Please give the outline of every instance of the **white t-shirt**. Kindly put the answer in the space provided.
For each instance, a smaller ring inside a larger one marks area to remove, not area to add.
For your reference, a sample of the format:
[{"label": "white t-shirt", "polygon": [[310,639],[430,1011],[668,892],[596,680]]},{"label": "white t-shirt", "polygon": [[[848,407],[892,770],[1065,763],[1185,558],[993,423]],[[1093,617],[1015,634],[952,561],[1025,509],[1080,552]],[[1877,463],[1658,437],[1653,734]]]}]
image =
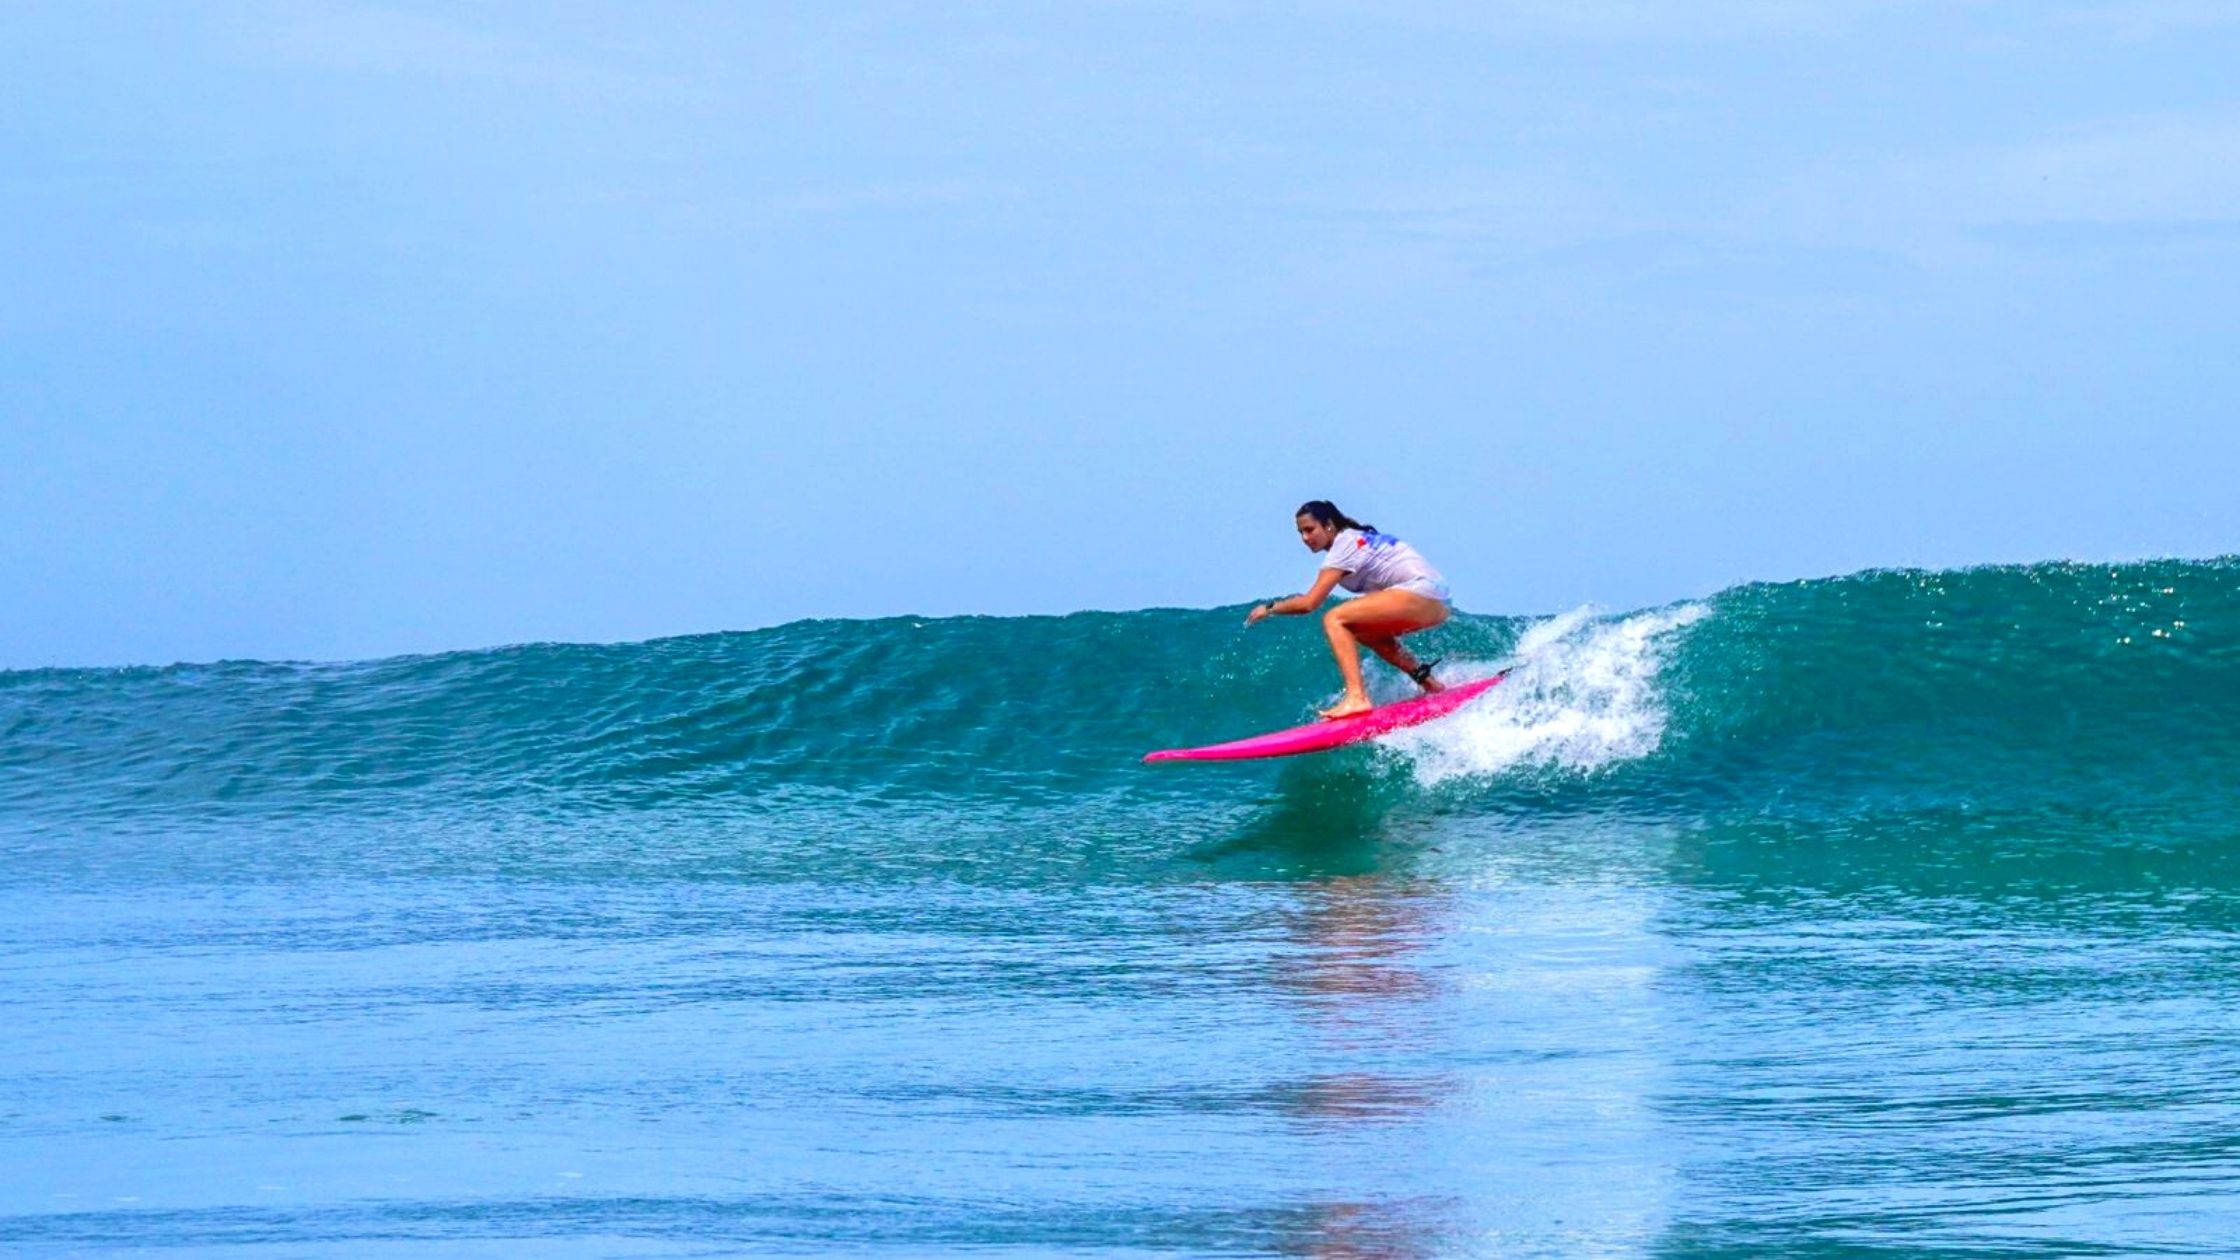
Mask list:
[{"label": "white t-shirt", "polygon": [[1338,584],[1351,593],[1368,593],[1405,585],[1444,587],[1444,579],[1412,546],[1391,535],[1348,528],[1336,534],[1319,567],[1338,570],[1342,575]]}]

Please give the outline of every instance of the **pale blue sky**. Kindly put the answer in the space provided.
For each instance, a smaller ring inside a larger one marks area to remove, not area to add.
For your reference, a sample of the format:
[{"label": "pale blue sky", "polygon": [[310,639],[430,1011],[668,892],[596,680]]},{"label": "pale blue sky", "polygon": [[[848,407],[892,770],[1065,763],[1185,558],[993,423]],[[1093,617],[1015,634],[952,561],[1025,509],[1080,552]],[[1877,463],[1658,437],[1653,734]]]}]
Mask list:
[{"label": "pale blue sky", "polygon": [[749,4],[106,4],[59,0],[0,9],[0,666],[360,656],[532,640],[617,640],[834,617],[1224,604],[1299,588],[1313,567],[1288,527],[1297,501],[1325,496],[1420,545],[1475,612],[1657,603],[1738,583],[1892,565],[2233,552],[2240,527],[2240,3],[1548,2]]}]

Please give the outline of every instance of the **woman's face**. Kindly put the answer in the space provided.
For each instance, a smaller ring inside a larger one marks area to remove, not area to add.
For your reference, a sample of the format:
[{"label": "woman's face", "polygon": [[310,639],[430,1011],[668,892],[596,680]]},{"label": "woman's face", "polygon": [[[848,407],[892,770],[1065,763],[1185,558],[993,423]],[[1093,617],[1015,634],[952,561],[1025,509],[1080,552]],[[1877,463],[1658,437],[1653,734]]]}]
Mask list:
[{"label": "woman's face", "polygon": [[1319,552],[1328,550],[1338,532],[1334,526],[1325,524],[1308,515],[1299,515],[1295,522],[1300,538],[1310,551]]}]

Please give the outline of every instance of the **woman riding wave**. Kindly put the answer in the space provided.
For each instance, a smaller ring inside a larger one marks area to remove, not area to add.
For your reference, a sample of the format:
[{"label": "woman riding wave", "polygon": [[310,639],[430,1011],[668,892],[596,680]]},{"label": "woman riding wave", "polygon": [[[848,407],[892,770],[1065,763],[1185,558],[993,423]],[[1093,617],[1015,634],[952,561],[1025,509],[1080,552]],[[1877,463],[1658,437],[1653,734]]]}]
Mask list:
[{"label": "woman riding wave", "polygon": [[1296,513],[1296,526],[1303,544],[1324,557],[1313,586],[1305,593],[1255,606],[1247,617],[1247,626],[1273,615],[1303,615],[1317,610],[1337,585],[1358,594],[1324,613],[1323,625],[1346,688],[1342,700],[1319,715],[1332,720],[1368,711],[1372,706],[1363,683],[1358,647],[1365,645],[1430,693],[1445,689],[1431,674],[1432,665],[1419,663],[1398,641],[1400,636],[1439,625],[1448,619],[1450,594],[1442,576],[1408,544],[1349,517],[1326,499],[1303,503]]}]

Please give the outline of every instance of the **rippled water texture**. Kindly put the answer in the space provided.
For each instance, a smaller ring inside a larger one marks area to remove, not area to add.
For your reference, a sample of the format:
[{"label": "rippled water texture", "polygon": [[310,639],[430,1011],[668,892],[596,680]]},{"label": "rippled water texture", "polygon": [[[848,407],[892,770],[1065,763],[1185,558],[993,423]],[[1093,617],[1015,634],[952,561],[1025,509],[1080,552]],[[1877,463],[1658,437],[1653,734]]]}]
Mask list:
[{"label": "rippled water texture", "polygon": [[1281,763],[1142,767],[1140,752],[1290,724],[1336,690],[1326,653],[1305,622],[1239,629],[1242,609],[828,624],[609,647],[543,646],[364,663],[0,673],[0,1249],[12,1254],[707,1256],[799,1253],[1462,1256],[2234,1255],[2240,1212],[2240,562],[1892,572],[1730,591],[1703,602],[1619,615],[1460,619],[1428,637],[1452,676],[1517,671],[1462,715],[1367,748]]}]

